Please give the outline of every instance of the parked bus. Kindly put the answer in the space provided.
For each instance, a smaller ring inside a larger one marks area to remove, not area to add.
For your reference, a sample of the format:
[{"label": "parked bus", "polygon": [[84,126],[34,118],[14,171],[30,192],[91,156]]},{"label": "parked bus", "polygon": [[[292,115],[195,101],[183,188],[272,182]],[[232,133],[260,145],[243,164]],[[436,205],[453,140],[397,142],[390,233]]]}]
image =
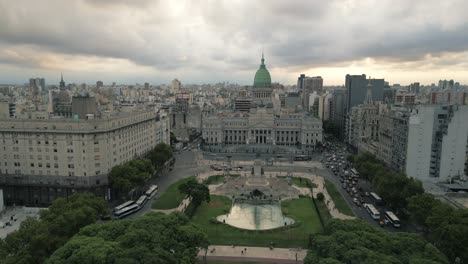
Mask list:
[{"label": "parked bus", "polygon": [[382,198],[379,197],[376,193],[372,192],[370,192],[370,196],[374,202],[374,204],[379,205],[381,205],[383,203]]},{"label": "parked bus", "polygon": [[148,198],[149,199],[153,198],[156,194],[158,190],[158,186],[156,185],[151,185],[149,189],[145,192],[145,194]]},{"label": "parked bus", "polygon": [[385,213],[385,217],[395,228],[399,228],[400,226],[400,221],[398,217],[392,212],[390,211],[386,211]]},{"label": "parked bus", "polygon": [[371,204],[364,204],[364,207],[372,218],[375,220],[380,220],[380,214],[378,210]]},{"label": "parked bus", "polygon": [[115,217],[119,219],[129,215],[139,210],[139,206],[135,203],[118,211],[114,212]]},{"label": "parked bus", "polygon": [[355,168],[351,168],[351,170],[350,170],[352,174],[356,177],[359,177],[359,174]]},{"label": "parked bus", "polygon": [[148,198],[146,195],[142,195],[135,203],[139,208],[143,207],[145,204]]},{"label": "parked bus", "polygon": [[122,210],[122,209],[131,205],[135,203],[133,202],[135,201],[132,200],[128,201],[118,206],[113,209],[113,212],[116,212]]}]

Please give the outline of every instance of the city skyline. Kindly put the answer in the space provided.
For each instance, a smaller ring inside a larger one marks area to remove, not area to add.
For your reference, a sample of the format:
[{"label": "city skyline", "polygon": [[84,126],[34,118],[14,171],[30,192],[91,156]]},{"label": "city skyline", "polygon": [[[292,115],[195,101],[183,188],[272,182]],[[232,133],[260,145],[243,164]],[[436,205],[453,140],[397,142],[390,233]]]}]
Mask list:
[{"label": "city skyline", "polygon": [[345,84],[345,74],[364,74],[404,85],[416,82],[427,85],[442,79],[453,79],[463,84],[468,83],[466,72],[468,68],[468,20],[463,13],[468,4],[461,1],[440,2],[434,1],[399,2],[391,1],[336,1],[318,2],[299,1],[287,2],[209,1],[195,4],[189,1],[166,2],[142,1],[98,1],[86,0],[73,2],[47,1],[32,8],[31,1],[24,0],[14,2],[0,1],[1,11],[0,22],[5,26],[0,29],[0,83],[23,84],[32,76],[45,77],[48,84],[58,83],[62,71],[67,82],[94,84],[98,79],[108,84],[113,82],[130,84],[148,82],[153,84],[168,83],[176,77],[184,83],[214,83],[226,81],[250,86],[253,80],[250,72],[260,64],[261,51],[265,50],[265,63],[274,77],[272,81],[288,85],[295,84],[299,74],[324,77],[324,86]]}]

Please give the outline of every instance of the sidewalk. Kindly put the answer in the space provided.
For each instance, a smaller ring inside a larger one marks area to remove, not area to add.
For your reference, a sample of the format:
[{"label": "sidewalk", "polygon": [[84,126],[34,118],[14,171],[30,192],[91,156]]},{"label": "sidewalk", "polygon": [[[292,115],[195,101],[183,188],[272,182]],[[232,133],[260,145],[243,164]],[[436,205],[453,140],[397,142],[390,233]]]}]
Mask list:
[{"label": "sidewalk", "polygon": [[[220,260],[243,261],[252,261],[274,263],[302,263],[307,254],[307,250],[301,249],[276,248],[272,249],[265,247],[248,247],[238,246],[234,247],[230,246],[215,245],[211,245],[206,252],[207,260]],[[205,255],[205,250],[203,249],[198,252],[198,258],[203,260]]]}]

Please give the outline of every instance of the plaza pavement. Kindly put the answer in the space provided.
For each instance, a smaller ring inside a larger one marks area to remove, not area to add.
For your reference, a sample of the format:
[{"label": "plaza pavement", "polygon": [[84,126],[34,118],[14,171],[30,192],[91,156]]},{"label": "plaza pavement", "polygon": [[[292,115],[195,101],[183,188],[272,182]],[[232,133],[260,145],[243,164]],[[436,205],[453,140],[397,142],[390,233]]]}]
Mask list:
[{"label": "plaza pavement", "polygon": [[213,245],[210,245],[207,251],[203,250],[200,250],[197,257],[203,261],[206,253],[206,260],[215,260],[238,261],[252,261],[270,263],[302,263],[307,254],[307,250],[301,249],[277,248],[271,249],[267,247],[250,247]]}]

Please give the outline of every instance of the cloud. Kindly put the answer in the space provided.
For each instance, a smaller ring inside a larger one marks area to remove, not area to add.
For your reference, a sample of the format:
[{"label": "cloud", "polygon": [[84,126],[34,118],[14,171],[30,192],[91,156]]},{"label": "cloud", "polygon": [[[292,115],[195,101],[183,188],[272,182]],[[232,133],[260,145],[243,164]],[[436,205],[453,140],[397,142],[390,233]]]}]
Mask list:
[{"label": "cloud", "polygon": [[[466,59],[462,54],[468,50],[468,17],[463,13],[468,7],[468,2],[459,0],[447,1],[423,0],[409,1],[400,0],[368,1],[343,0],[323,1],[297,0],[287,1],[208,0],[204,1],[96,0],[63,1],[55,0],[46,0],[38,4],[32,0],[0,1],[0,64],[16,65],[23,67],[53,69],[58,64],[44,63],[55,57],[57,61],[79,61],[84,70],[95,68],[96,59],[110,63],[119,61],[118,65],[132,65],[153,69],[155,73],[168,74],[191,74],[207,81],[215,71],[231,72],[233,76],[252,73],[258,65],[261,49],[265,50],[267,66],[277,72],[298,71],[302,69],[338,67],[371,58],[377,66],[411,62],[443,66],[448,60],[433,58],[448,56],[453,60]],[[458,65],[466,68],[466,62]]]}]

